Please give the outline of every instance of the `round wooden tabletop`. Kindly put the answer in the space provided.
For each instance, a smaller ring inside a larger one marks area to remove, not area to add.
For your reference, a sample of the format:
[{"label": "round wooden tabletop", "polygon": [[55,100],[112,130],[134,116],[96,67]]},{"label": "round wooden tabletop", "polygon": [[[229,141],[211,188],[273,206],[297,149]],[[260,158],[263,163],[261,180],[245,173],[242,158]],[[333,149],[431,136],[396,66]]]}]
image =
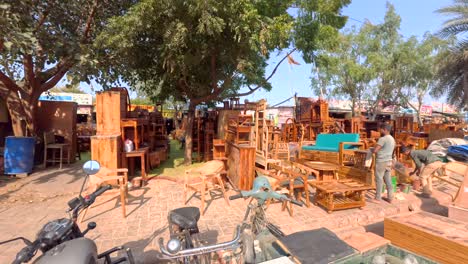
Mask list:
[{"label": "round wooden tabletop", "polygon": [[338,170],[339,166],[336,164],[324,162],[316,161],[306,161],[308,162],[304,162],[304,165],[316,170],[327,171],[334,171]]}]

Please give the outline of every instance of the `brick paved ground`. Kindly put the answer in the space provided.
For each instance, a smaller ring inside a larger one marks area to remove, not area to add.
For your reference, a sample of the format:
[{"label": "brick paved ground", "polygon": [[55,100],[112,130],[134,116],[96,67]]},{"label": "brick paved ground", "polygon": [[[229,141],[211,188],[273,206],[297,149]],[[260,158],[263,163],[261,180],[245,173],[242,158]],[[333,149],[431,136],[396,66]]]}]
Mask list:
[{"label": "brick paved ground", "polygon": [[[98,199],[94,208],[90,209],[82,225],[84,229],[88,220],[97,222],[97,228],[89,233],[88,237],[96,241],[99,251],[105,250],[115,246],[124,244],[132,249],[139,263],[157,263],[157,241],[159,237],[163,237],[167,240],[168,234],[166,217],[169,210],[183,206],[183,186],[168,180],[154,179],[144,188],[131,191],[130,203],[127,207],[128,218],[122,218],[120,206],[115,198],[118,194],[114,190],[106,193]],[[386,216],[409,213],[407,206],[411,205],[414,209],[430,211],[443,214],[447,211],[443,205],[448,203],[450,196],[441,192],[435,192],[436,199],[420,199],[413,194],[405,195],[405,200],[391,205],[387,203],[378,205],[369,203],[364,210],[355,209],[335,212],[330,214],[318,207],[313,206],[309,208],[295,208],[294,216],[290,217],[288,213],[280,210],[280,204],[274,204],[269,207],[267,214],[270,220],[281,227],[284,232],[288,234],[293,232],[321,227],[327,227],[334,230],[366,225],[381,221]],[[57,175],[55,185],[63,185],[57,197],[49,193],[53,198],[34,199],[26,202],[20,199],[14,202],[0,203],[0,241],[20,235],[30,238],[34,237],[43,224],[50,220],[66,216],[66,202],[75,195],[68,193],[71,189],[68,185],[77,183],[69,180],[60,181],[59,179],[78,179],[78,176]],[[235,228],[242,218],[247,204],[244,200],[231,201],[231,206],[227,206],[223,198],[218,198],[209,204],[205,214],[200,220],[201,238],[209,243],[225,241],[231,239]],[[0,246],[0,263],[10,263],[16,253],[23,245],[18,242],[7,245]],[[189,205],[198,206],[200,202],[196,197],[189,201]],[[34,184],[29,185],[30,197],[34,196]],[[35,178],[37,184],[45,183]],[[43,197],[47,195],[36,193]],[[71,169],[69,172],[78,172]]]}]

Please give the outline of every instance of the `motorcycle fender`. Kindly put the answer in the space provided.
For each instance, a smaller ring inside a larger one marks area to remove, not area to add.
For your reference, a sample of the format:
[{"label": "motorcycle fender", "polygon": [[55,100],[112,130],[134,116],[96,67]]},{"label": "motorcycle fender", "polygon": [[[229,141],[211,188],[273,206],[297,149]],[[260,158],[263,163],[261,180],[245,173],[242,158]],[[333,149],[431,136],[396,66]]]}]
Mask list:
[{"label": "motorcycle fender", "polygon": [[67,241],[51,249],[38,258],[34,263],[39,264],[61,264],[65,263],[70,264],[93,264],[97,263],[97,248],[95,243],[91,240],[83,237]]}]

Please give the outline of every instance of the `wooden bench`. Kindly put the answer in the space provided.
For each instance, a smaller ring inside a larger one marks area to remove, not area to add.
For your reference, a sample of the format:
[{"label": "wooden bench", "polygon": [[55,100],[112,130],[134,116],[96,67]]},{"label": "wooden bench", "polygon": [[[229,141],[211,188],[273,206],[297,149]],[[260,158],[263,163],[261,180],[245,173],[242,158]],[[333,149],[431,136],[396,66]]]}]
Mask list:
[{"label": "wooden bench", "polygon": [[[355,150],[363,148],[364,144],[359,141],[359,136],[354,134],[319,134],[316,141],[314,146],[304,146],[304,144],[301,144],[299,155],[299,159],[306,160],[327,162],[334,163],[340,165],[355,165],[354,156],[354,152]],[[333,142],[327,142],[332,139],[333,139]],[[350,141],[350,139],[354,139],[356,141]]]}]

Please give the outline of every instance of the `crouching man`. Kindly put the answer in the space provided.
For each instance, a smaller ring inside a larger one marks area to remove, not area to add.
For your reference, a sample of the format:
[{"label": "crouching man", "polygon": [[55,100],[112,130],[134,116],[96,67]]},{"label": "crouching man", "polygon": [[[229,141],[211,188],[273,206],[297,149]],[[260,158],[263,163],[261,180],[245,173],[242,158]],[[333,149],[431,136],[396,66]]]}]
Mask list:
[{"label": "crouching man", "polygon": [[416,166],[415,170],[409,174],[411,176],[415,174],[420,177],[423,188],[423,195],[426,197],[430,197],[432,193],[432,175],[443,166],[443,162],[435,155],[431,152],[427,150],[412,150],[402,145],[400,152],[411,157],[414,162]]}]

